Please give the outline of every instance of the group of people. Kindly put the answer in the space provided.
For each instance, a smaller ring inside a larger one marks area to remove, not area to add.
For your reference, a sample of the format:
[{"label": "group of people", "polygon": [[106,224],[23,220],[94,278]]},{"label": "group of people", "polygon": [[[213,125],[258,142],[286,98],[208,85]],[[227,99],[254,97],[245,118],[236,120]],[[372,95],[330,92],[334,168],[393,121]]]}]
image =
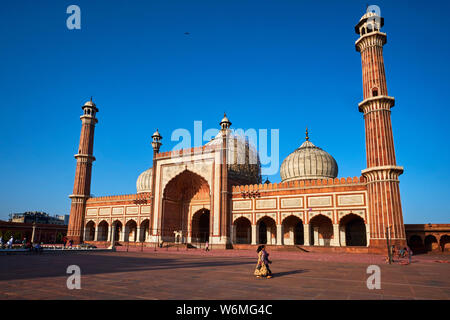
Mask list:
[{"label": "group of people", "polygon": [[[396,247],[398,246],[392,245],[390,249],[391,253],[391,256],[394,262],[394,258],[400,259],[403,258],[408,258],[408,263],[411,263],[411,258],[413,254],[413,252],[409,246],[402,247],[402,246]],[[387,257],[387,262],[389,258],[390,257]]]},{"label": "group of people", "polygon": [[67,245],[70,248],[72,248],[73,244],[73,240],[72,239],[68,240],[67,237],[64,236],[62,239],[64,249],[65,249]]},{"label": "group of people", "polygon": [[2,236],[0,236],[0,248],[13,249],[13,243],[17,243],[21,244],[21,249],[29,249],[30,251],[41,252],[43,250],[41,245],[42,244],[38,243],[33,244],[29,242],[25,236],[21,242],[17,241],[15,241],[13,236],[5,243]]},{"label": "group of people", "polygon": [[[14,238],[12,235],[11,237],[6,243],[6,248],[8,249],[12,249],[12,247],[14,243]],[[0,248],[3,248],[5,244],[2,236],[0,236]]]}]

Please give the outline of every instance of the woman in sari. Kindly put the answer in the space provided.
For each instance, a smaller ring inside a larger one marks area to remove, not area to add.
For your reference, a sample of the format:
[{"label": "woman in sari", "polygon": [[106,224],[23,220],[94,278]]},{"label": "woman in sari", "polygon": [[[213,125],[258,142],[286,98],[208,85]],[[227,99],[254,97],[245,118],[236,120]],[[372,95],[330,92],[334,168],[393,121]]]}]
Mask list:
[{"label": "woman in sari", "polygon": [[258,277],[258,278],[263,277],[267,277],[268,279],[272,278],[272,273],[268,265],[272,262],[268,259],[268,254],[265,250],[265,246],[264,245],[260,245],[257,250],[258,256],[258,260],[254,273],[254,275]]}]

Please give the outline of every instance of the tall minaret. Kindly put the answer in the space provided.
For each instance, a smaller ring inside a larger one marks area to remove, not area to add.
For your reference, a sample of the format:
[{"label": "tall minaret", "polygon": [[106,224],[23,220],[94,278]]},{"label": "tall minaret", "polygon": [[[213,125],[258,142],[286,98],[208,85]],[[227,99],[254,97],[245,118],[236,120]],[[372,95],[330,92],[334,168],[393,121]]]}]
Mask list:
[{"label": "tall minaret", "polygon": [[368,193],[370,242],[370,247],[386,247],[386,233],[388,228],[392,244],[406,245],[398,178],[403,172],[403,167],[398,167],[396,163],[390,112],[396,100],[388,95],[383,57],[383,46],[386,42],[386,34],[379,31],[384,24],[384,19],[372,11],[370,6],[354,29],[360,37],[355,44],[357,52],[361,52],[363,81],[363,95],[364,99],[359,105],[359,111],[364,113],[366,145],[367,169],[361,171],[366,180]]},{"label": "tall minaret", "polygon": [[69,196],[72,199],[69,224],[67,236],[77,244],[83,241],[84,219],[86,201],[90,196],[91,175],[92,167],[92,162],[96,160],[93,154],[94,132],[95,126],[98,121],[95,116],[98,110],[92,99],[82,106],[83,114],[80,118],[82,122],[82,126],[78,152],[75,156],[77,162],[74,185],[73,194]]},{"label": "tall minaret", "polygon": [[224,112],[224,116],[220,123],[222,135],[221,162],[220,166],[221,170],[220,193],[220,236],[225,244],[230,241],[231,223],[232,218],[229,212],[229,195],[228,172],[228,164],[229,160],[228,149],[230,141],[228,140],[228,136],[230,131],[230,127],[232,124]]}]

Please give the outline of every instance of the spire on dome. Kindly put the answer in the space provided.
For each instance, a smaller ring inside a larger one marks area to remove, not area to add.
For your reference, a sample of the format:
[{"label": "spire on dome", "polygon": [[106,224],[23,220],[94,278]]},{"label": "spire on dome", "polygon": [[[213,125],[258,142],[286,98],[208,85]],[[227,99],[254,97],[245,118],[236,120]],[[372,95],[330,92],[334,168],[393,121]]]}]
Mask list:
[{"label": "spire on dome", "polygon": [[307,126],[306,129],[306,135],[305,140],[308,141],[309,141],[308,130]]}]

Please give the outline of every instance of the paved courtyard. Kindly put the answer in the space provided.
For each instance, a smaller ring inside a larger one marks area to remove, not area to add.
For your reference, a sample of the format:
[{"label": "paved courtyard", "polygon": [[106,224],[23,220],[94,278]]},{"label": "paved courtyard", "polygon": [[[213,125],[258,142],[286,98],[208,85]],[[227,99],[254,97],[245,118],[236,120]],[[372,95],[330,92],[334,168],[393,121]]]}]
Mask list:
[{"label": "paved courtyard", "polygon": [[[271,252],[273,279],[258,279],[252,275],[256,260],[254,252],[241,250],[215,250],[208,252],[197,250],[152,250],[127,252],[123,251],[30,255],[20,255],[0,256],[0,299],[446,299],[450,299],[450,256],[433,256],[429,255],[415,256],[411,265],[386,265],[380,255],[338,254],[326,254],[291,252]],[[66,286],[67,277],[66,270],[69,265],[78,265],[81,269],[81,290],[68,290]],[[366,281],[369,276],[366,272],[367,267],[372,264],[380,265],[381,271],[381,289],[369,290],[366,285]]]}]

